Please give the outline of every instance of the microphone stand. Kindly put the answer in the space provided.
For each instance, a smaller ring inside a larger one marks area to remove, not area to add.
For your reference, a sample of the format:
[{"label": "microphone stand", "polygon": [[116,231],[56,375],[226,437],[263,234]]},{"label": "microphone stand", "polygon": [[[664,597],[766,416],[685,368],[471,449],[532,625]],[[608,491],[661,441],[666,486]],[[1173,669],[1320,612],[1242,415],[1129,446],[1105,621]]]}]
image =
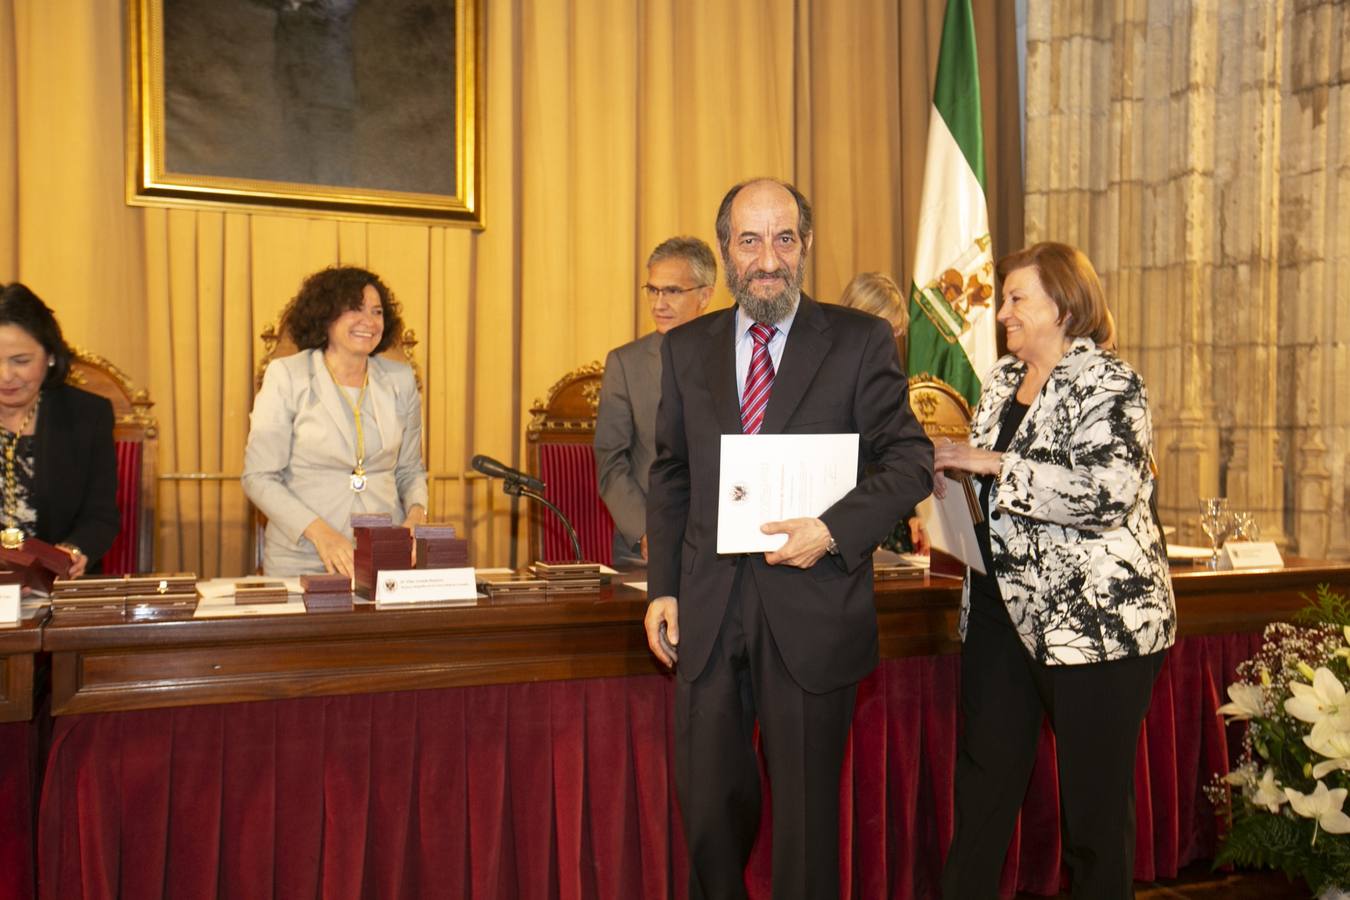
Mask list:
[{"label": "microphone stand", "polygon": [[566,530],[573,548],[576,562],[584,562],[578,537],[571,523],[562,511],[554,504],[541,494],[526,487],[519,480],[508,478],[503,480],[503,490],[507,495],[516,496],[525,496],[542,504],[555,514]]}]

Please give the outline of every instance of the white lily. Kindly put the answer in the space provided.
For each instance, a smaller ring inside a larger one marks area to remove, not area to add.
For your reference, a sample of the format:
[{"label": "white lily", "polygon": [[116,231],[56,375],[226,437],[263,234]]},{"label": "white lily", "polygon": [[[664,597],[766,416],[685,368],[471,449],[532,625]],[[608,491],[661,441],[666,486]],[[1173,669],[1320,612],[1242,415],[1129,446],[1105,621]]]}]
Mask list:
[{"label": "white lily", "polygon": [[1218,714],[1229,717],[1229,721],[1241,721],[1260,716],[1263,712],[1264,692],[1260,687],[1243,682],[1236,682],[1228,686],[1227,692],[1232,702],[1224,704],[1217,709]]},{"label": "white lily", "polygon": [[1291,697],[1285,701],[1285,709],[1288,714],[1304,722],[1313,723],[1315,732],[1320,725],[1323,730],[1330,728],[1336,731],[1350,731],[1350,702],[1347,698],[1345,687],[1327,667],[1320,667],[1312,673],[1311,685],[1296,681],[1290,682]]},{"label": "white lily", "polygon": [[1277,813],[1286,800],[1285,793],[1275,780],[1275,774],[1272,768],[1267,768],[1263,776],[1255,785],[1255,789],[1251,799],[1254,805],[1265,807],[1270,813]]},{"label": "white lily", "polygon": [[1315,726],[1312,733],[1303,738],[1304,743],[1312,750],[1328,759],[1313,766],[1311,770],[1311,777],[1320,779],[1329,772],[1340,769],[1350,769],[1350,732],[1336,730],[1329,728],[1319,729]]},{"label": "white lily", "polygon": [[[1306,795],[1288,787],[1284,788],[1284,792],[1295,813],[1305,818],[1314,819],[1321,830],[1334,834],[1350,833],[1350,817],[1343,812],[1343,805],[1348,792],[1345,788],[1329,790],[1323,782],[1319,780],[1313,793]],[[1314,844],[1318,833],[1315,828],[1313,839]]]}]

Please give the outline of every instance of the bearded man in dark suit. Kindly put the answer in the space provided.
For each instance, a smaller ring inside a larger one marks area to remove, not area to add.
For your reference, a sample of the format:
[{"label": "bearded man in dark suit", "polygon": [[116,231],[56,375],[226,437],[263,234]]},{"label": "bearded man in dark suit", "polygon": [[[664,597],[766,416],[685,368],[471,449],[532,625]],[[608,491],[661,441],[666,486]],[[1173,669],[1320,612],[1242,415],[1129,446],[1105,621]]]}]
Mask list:
[{"label": "bearded man in dark suit", "polygon": [[[743,874],[758,829],[761,801],[752,732],[759,723],[773,797],[773,881],[775,898],[838,896],[839,777],[858,683],[879,659],[870,555],[900,515],[931,493],[933,447],[911,413],[890,326],[877,317],[833,305],[819,305],[800,291],[813,236],[810,203],[790,184],[762,178],[732,187],[719,208],[716,231],[735,307],[699,318],[668,333],[662,347],[662,389],[648,499],[649,605],[644,626],[653,653],[669,666],[674,660],[662,637],[677,650],[675,776],[690,857],[690,896],[696,900],[745,897]],[[764,524],[763,531],[788,535],[779,551],[762,554],[717,555],[720,436],[727,434],[858,433],[858,485],[820,515]]]}]

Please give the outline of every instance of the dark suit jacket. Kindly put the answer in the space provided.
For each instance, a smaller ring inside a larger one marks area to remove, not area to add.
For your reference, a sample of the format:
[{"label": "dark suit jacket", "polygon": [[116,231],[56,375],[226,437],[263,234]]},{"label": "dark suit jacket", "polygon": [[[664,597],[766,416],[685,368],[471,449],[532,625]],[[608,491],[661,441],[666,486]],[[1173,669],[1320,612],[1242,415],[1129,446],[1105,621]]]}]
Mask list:
[{"label": "dark suit jacket", "polygon": [[113,437],[114,415],[109,400],[67,385],[44,388],[35,433],[35,483],[33,503],[37,513],[37,537],[49,543],[67,542],[76,545],[89,557],[91,571],[111,546],[121,527],[116,501],[117,471]]},{"label": "dark suit jacket", "polygon": [[734,347],[734,309],[703,316],[668,333],[662,350],[662,395],[657,418],[657,458],[651,469],[648,501],[649,597],[676,596],[679,602],[680,674],[693,681],[704,668],[717,635],[739,565],[756,583],[776,642],[789,672],[805,690],[822,693],[856,682],[873,669],[879,657],[870,554],[900,516],[931,492],[933,454],[930,442],[910,410],[890,325],[876,317],[834,305],[820,305],[803,295],[787,340],[762,425],[762,433],[859,433],[858,486],[821,515],[839,547],[839,556],[827,555],[809,570],[765,564],[763,555],[719,556],[716,552],[720,435],[741,433]]},{"label": "dark suit jacket", "polygon": [[646,498],[649,468],[655,456],[655,416],[660,394],[660,382],[662,333],[655,332],[610,351],[606,361],[595,428],[594,445],[600,494],[608,509],[625,548],[636,545],[646,532]]}]

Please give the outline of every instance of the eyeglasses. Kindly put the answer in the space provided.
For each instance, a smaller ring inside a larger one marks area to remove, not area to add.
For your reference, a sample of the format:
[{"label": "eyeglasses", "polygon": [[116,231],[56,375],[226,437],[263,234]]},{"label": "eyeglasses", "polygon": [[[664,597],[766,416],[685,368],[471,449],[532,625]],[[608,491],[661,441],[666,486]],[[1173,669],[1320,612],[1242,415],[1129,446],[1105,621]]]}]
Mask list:
[{"label": "eyeglasses", "polygon": [[672,286],[660,287],[649,284],[643,284],[641,288],[648,299],[653,302],[663,298],[669,300],[686,293],[702,289],[708,285],[698,285],[686,288]]}]

